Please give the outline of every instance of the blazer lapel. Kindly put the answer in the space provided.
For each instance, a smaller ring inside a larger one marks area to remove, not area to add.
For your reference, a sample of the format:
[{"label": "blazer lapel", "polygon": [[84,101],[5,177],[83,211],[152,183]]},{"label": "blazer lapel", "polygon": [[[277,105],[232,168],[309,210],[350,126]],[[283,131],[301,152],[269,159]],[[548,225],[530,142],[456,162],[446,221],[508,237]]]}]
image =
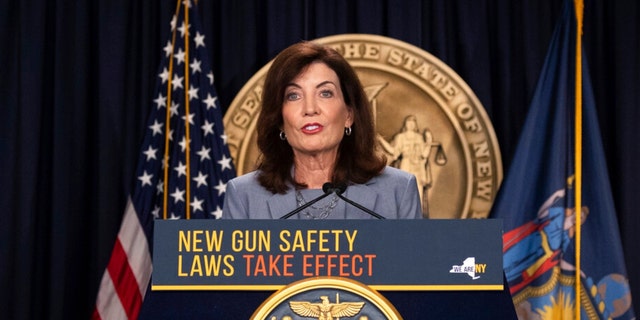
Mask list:
[{"label": "blazer lapel", "polygon": [[296,209],[297,205],[294,194],[291,190],[285,194],[275,194],[270,197],[267,201],[268,211],[268,217],[265,212],[265,219],[279,219],[283,216]]},{"label": "blazer lapel", "polygon": [[[367,209],[374,210],[376,204],[377,198],[377,194],[374,189],[370,186],[366,184],[359,184],[355,185],[349,185],[345,192],[344,196],[350,200],[359,204]],[[354,206],[350,204],[346,204],[348,209],[347,212],[353,212],[353,211],[367,215],[368,214]]]}]

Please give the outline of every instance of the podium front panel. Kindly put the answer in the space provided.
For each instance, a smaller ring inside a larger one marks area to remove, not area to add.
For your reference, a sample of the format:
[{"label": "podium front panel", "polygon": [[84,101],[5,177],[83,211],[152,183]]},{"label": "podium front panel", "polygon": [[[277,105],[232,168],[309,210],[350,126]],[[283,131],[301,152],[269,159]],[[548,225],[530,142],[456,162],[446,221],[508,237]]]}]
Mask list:
[{"label": "podium front panel", "polygon": [[351,278],[378,290],[405,291],[442,290],[446,291],[503,290],[502,247],[502,221],[493,219],[355,220],[219,220],[200,219],[196,220],[156,220],[154,233],[152,291],[179,290],[277,290],[295,281],[311,277],[330,276]]}]

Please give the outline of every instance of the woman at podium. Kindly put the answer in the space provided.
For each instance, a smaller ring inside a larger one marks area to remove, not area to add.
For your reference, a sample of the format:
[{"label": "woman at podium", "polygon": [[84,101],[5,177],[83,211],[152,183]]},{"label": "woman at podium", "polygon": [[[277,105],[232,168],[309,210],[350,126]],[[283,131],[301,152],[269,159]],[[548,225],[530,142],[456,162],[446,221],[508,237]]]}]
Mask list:
[{"label": "woman at podium", "polygon": [[260,153],[256,170],[231,180],[227,184],[222,218],[233,219],[277,219],[281,218],[302,219],[415,219],[423,217],[415,175],[386,165],[386,159],[376,148],[375,131],[371,107],[356,72],[340,54],[331,48],[313,42],[303,41],[290,46],[277,55],[267,73],[263,89],[261,110],[257,122],[257,142]]}]

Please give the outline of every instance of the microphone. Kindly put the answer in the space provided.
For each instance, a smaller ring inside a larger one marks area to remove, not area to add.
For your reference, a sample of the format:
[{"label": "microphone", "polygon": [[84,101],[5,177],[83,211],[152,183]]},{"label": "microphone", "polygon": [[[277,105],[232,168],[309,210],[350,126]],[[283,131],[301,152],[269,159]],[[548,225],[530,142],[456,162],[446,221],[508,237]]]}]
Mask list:
[{"label": "microphone", "polygon": [[328,183],[323,184],[322,191],[323,189],[323,192],[330,194],[335,192],[338,195],[345,191],[346,189],[346,185],[344,184],[340,184],[336,185],[326,182]]},{"label": "microphone", "polygon": [[318,197],[308,202],[301,206],[286,214],[279,218],[282,219],[287,219],[292,216],[307,208],[315,203],[320,200],[335,192],[337,193],[337,189],[336,188],[332,183],[328,182],[324,183],[322,189],[324,193]]},{"label": "microphone", "polygon": [[[367,213],[372,216],[376,217],[378,219],[386,219],[385,217],[369,209],[368,209],[361,205],[349,199],[342,195],[346,190],[347,189],[347,185],[343,183],[341,183],[337,185],[331,190],[336,193],[338,197],[350,204]],[[324,187],[323,185],[323,189],[324,191]]]}]

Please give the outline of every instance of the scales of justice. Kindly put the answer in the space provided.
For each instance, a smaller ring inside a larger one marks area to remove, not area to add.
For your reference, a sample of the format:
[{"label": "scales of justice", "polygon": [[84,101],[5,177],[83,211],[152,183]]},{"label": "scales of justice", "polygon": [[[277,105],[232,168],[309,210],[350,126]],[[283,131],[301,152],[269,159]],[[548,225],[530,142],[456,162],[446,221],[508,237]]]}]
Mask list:
[{"label": "scales of justice", "polygon": [[[424,218],[429,216],[428,192],[431,187],[433,182],[431,172],[432,157],[435,165],[443,166],[448,162],[442,144],[434,139],[432,132],[426,126],[421,130],[419,126],[418,119],[414,114],[410,114],[405,117],[401,126],[396,132],[391,141],[387,141],[381,134],[377,133],[377,140],[381,150],[386,155],[388,165],[392,166],[411,173],[415,175],[422,204],[422,210]],[[364,88],[371,105],[374,116],[377,125],[377,114],[378,102],[376,98],[379,93],[389,84],[387,83],[377,85],[367,86]],[[435,149],[435,154],[432,156],[432,149]]]}]

